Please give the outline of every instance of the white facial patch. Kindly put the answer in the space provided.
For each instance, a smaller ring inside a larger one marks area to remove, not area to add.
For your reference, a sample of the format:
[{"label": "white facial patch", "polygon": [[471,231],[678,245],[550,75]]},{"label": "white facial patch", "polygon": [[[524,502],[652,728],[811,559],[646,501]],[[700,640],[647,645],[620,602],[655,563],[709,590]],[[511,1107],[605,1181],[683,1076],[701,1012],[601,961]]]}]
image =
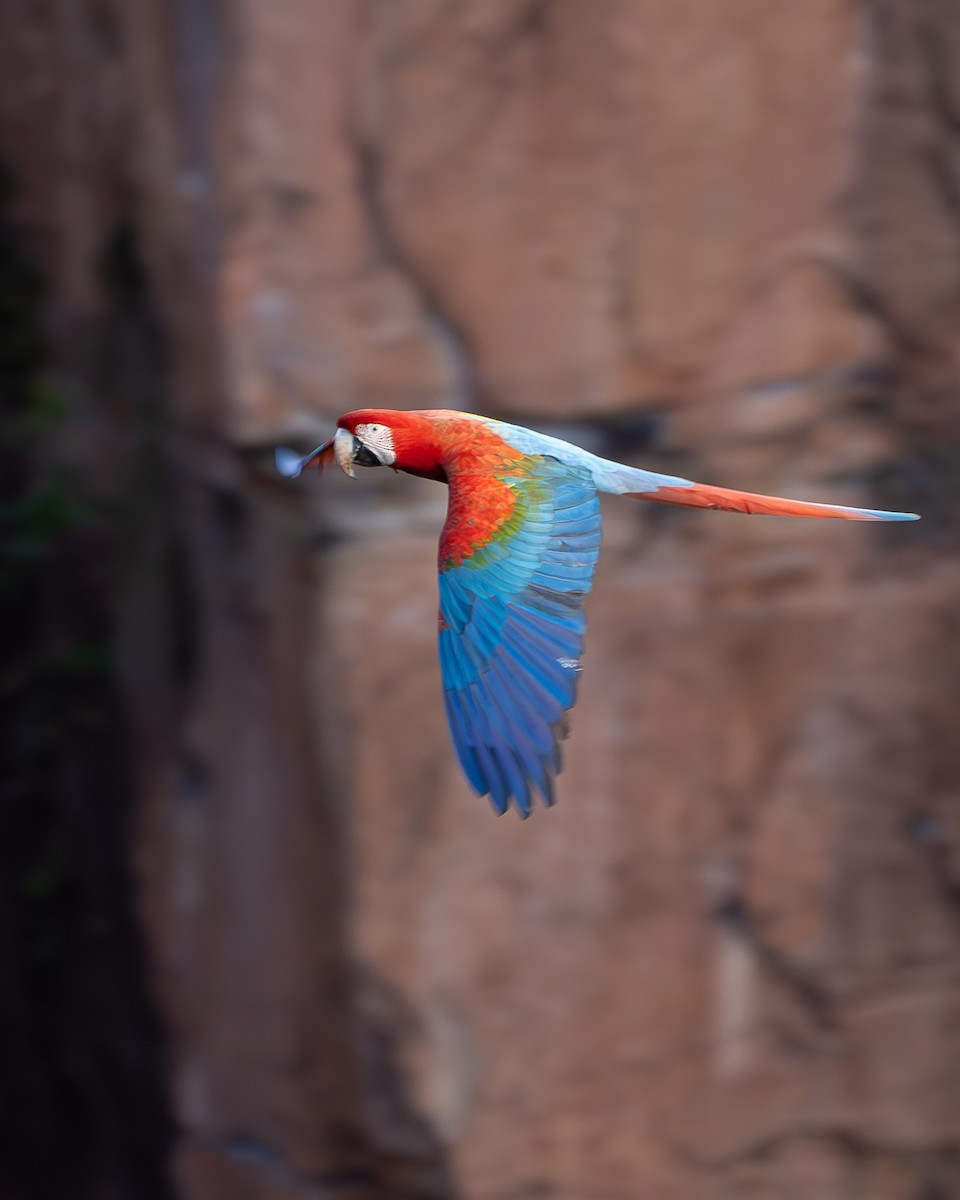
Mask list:
[{"label": "white facial patch", "polygon": [[373,452],[384,466],[392,466],[396,459],[392,430],[388,426],[378,423],[364,423],[356,426],[354,432],[359,441]]}]

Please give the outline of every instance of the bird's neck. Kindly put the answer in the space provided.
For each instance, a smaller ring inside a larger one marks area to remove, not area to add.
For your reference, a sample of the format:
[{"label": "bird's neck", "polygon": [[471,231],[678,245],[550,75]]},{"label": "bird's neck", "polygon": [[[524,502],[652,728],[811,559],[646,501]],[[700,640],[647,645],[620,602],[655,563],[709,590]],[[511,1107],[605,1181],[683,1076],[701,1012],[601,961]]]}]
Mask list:
[{"label": "bird's neck", "polygon": [[409,474],[447,483],[446,458],[442,441],[431,421],[423,420],[394,429],[395,468]]}]

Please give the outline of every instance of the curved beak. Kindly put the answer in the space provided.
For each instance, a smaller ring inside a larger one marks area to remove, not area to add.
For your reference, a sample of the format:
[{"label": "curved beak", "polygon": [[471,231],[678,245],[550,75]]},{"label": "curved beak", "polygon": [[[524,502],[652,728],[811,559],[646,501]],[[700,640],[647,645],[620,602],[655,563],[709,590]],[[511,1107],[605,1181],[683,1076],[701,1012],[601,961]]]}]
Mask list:
[{"label": "curved beak", "polygon": [[354,461],[356,449],[356,440],[353,434],[342,428],[338,428],[332,440],[333,452],[336,462],[347,476],[355,479]]}]

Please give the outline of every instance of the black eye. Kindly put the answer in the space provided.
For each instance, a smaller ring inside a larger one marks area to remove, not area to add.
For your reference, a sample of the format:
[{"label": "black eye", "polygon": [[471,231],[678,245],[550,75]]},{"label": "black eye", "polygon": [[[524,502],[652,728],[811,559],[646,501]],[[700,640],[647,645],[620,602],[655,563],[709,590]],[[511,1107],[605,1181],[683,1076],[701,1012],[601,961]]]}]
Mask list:
[{"label": "black eye", "polygon": [[376,467],[382,465],[381,460],[367,447],[359,442],[353,454],[353,462],[357,465],[368,467]]}]

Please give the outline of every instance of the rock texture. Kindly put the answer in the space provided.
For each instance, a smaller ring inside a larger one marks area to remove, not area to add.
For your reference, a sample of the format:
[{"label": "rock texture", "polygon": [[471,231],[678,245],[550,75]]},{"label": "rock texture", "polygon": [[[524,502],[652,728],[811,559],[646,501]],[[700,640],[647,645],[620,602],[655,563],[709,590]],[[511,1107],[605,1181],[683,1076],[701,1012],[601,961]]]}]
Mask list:
[{"label": "rock texture", "polygon": [[[18,82],[0,105],[0,151],[22,182],[20,217],[54,283],[51,324],[77,417],[72,442],[107,490],[127,497],[133,528],[118,605],[118,655],[137,739],[136,862],[153,991],[167,1027],[178,1184],[186,1197],[401,1196],[909,1200],[960,1196],[960,796],[957,508],[960,239],[960,14],[937,0],[813,0],[789,7],[705,0],[501,0],[485,3],[270,0],[53,6],[4,0],[15,35],[0,41],[0,74]],[[435,485],[377,475],[285,485],[270,475],[269,443],[318,437],[338,412],[366,403],[465,406],[549,426],[610,454],[741,487],[921,509],[923,526],[882,530],[611,506],[559,806],[521,825],[469,797],[446,740],[434,653],[434,546],[445,498]]]}]

